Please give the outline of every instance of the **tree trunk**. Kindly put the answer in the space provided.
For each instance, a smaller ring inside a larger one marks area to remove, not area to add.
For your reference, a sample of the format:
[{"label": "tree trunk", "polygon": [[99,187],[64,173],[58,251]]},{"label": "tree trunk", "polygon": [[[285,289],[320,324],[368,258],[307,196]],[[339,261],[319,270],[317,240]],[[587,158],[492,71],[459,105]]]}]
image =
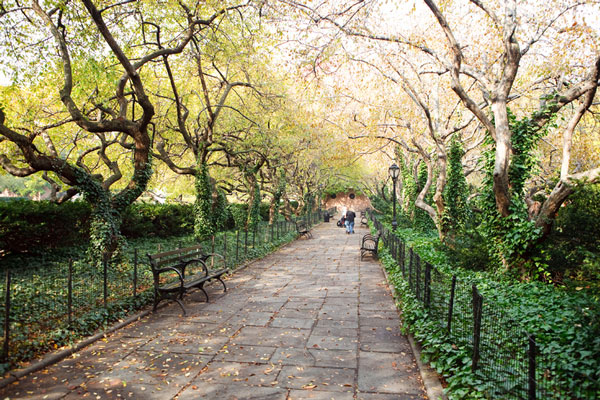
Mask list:
[{"label": "tree trunk", "polygon": [[510,198],[509,191],[509,173],[511,145],[511,136],[506,105],[506,101],[502,100],[495,100],[492,105],[495,119],[496,133],[496,137],[495,164],[493,174],[493,188],[496,201],[496,207],[498,211],[503,217],[507,217],[509,213]]},{"label": "tree trunk", "polygon": [[269,211],[269,223],[271,226],[274,222],[275,218],[276,206],[275,201],[275,197],[273,197],[270,202]]},{"label": "tree trunk", "polygon": [[433,172],[433,168],[430,162],[427,162],[427,180],[423,188],[418,195],[415,201],[415,205],[419,208],[425,211],[431,218],[438,229],[441,236],[441,231],[439,227],[439,221],[437,217],[435,209],[431,206],[425,202],[425,197],[430,188],[432,184]]}]

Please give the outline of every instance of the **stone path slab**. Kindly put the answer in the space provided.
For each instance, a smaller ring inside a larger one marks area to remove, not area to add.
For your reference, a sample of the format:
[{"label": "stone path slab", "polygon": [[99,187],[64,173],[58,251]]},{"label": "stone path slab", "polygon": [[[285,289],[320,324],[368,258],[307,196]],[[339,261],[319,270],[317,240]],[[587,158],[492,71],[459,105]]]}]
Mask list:
[{"label": "stone path slab", "polygon": [[202,293],[190,293],[185,299],[188,316],[182,318],[178,304],[171,304],[59,363],[22,379],[0,390],[0,398],[19,399],[280,399],[354,400],[427,399],[410,345],[400,331],[398,315],[380,263],[368,257],[359,261],[359,238],[368,231],[359,227],[352,236],[331,222],[314,227],[312,239],[300,239],[228,277],[228,292],[223,293],[219,285],[209,285],[211,303],[205,303]]}]

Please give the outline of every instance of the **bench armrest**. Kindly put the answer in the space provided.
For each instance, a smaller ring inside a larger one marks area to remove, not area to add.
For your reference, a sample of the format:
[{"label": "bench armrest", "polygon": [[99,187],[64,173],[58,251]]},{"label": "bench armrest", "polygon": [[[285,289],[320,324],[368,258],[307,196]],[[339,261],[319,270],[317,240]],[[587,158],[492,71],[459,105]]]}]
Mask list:
[{"label": "bench armrest", "polygon": [[224,256],[218,253],[206,253],[203,260],[208,270],[222,269],[227,268],[226,263]]},{"label": "bench armrest", "polygon": [[201,258],[193,258],[195,259],[190,259],[185,261],[184,263],[186,267],[191,264],[195,263],[199,263],[202,269],[204,276],[207,276],[208,274],[208,269],[205,260],[205,258],[199,259]]},{"label": "bench armrest", "polygon": [[185,265],[181,264],[177,266],[169,266],[158,269],[154,269],[152,270],[154,277],[155,282],[157,285],[160,277],[160,274],[166,272],[175,272],[177,275],[179,279],[180,283],[180,287],[183,287],[185,272],[184,274]]}]

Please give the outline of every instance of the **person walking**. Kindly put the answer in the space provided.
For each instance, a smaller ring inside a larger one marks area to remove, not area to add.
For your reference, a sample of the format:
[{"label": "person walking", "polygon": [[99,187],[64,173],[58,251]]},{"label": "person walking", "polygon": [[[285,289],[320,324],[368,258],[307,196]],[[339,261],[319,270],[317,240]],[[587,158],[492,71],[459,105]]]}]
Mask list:
[{"label": "person walking", "polygon": [[356,214],[351,210],[346,211],[346,221],[345,219],[346,230],[347,234],[353,234],[354,232],[354,227]]}]

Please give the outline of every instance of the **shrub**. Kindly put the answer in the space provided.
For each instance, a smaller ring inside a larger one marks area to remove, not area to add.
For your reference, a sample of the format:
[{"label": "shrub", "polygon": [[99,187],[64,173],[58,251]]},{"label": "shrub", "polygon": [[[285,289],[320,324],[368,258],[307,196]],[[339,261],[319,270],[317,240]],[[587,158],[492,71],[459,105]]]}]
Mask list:
[{"label": "shrub", "polygon": [[71,202],[59,205],[46,201],[15,200],[15,201],[0,202],[0,253],[5,252],[19,253],[37,251],[42,249],[62,247],[77,243],[89,235],[90,206],[86,203],[81,201]]},{"label": "shrub", "polygon": [[571,278],[582,281],[600,283],[600,237],[598,233],[600,229],[600,184],[582,185],[569,197],[565,206],[561,208],[557,217],[553,231],[538,251],[537,256],[543,257],[549,265],[549,269],[555,279],[560,281],[562,277]]},{"label": "shrub", "polygon": [[123,216],[122,233],[125,237],[130,238],[153,236],[163,237],[178,236],[188,234],[193,230],[194,218],[194,206],[182,204],[158,204],[136,203],[129,207]]}]

